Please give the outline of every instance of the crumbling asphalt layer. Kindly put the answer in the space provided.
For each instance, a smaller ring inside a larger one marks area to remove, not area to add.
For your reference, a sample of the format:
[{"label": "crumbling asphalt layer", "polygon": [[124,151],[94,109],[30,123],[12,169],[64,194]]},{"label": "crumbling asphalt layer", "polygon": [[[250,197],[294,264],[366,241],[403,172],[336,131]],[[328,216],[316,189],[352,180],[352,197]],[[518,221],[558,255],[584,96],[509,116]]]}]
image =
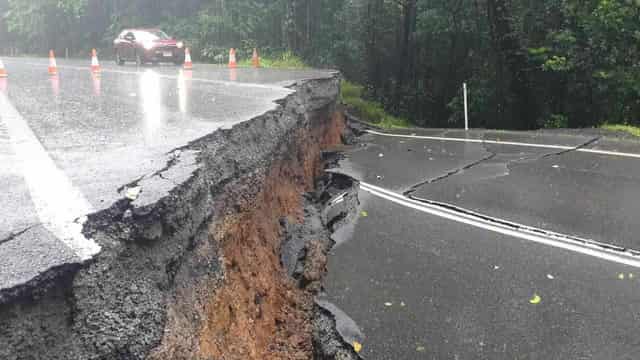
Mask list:
[{"label": "crumbling asphalt layer", "polygon": [[[89,263],[52,269],[20,291],[3,294],[0,305],[0,359],[144,359],[167,338],[167,320],[171,316],[180,318],[180,334],[169,334],[179,342],[174,358],[193,358],[193,349],[198,347],[198,327],[202,320],[202,304],[210,293],[198,294],[189,290],[204,288],[221,281],[224,275],[216,243],[209,236],[210,226],[220,217],[234,210],[232,204],[219,202],[218,198],[230,189],[248,199],[255,195],[247,186],[252,178],[259,179],[274,160],[286,156],[292,146],[291,136],[294,132],[314,127],[314,123],[325,121],[334,110],[338,92],[338,78],[305,81],[295,85],[296,92],[281,101],[278,109],[229,129],[217,131],[173,152],[165,168],[136,180],[120,188],[123,197],[109,208],[90,216],[84,231],[86,236],[94,238],[104,250]],[[145,187],[165,187],[165,197],[145,199]],[[327,222],[327,215],[318,210],[308,217],[316,219],[315,229],[322,230],[319,224]],[[291,246],[291,253],[298,260],[304,260],[307,246]],[[321,279],[302,279],[298,270],[298,280],[307,284]],[[341,222],[349,217],[338,210]],[[342,341],[345,353],[354,352]],[[302,266],[296,262],[292,275]],[[326,240],[324,252],[332,245]],[[168,308],[180,314],[168,314]],[[326,218],[317,223],[318,216]]]},{"label": "crumbling asphalt layer", "polygon": [[[353,322],[341,310],[323,299],[323,288],[319,282],[314,290],[317,294],[313,321],[314,360],[357,360],[361,359],[354,347],[354,341],[362,342],[362,335],[356,336],[346,330],[353,329],[358,330],[356,326],[340,326],[340,323]],[[342,227],[355,221],[360,203],[358,198],[359,186],[358,182],[347,176],[335,173],[326,173],[320,180],[314,196],[316,203],[320,208],[322,213],[320,217],[325,229],[324,252],[328,257],[336,241],[331,236]],[[348,137],[345,142],[349,144],[352,133],[351,127],[347,127]],[[301,260],[305,262],[314,261],[302,255]],[[319,281],[325,280],[323,273]]]}]

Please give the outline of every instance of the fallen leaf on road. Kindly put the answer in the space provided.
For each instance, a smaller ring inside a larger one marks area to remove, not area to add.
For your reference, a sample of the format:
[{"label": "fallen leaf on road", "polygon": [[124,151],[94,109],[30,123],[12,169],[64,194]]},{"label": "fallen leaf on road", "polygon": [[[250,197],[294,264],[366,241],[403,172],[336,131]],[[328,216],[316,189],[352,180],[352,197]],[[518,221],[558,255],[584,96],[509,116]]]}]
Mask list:
[{"label": "fallen leaf on road", "polygon": [[534,295],[529,301],[530,303],[535,305],[541,303],[541,298],[538,294],[534,294]]},{"label": "fallen leaf on road", "polygon": [[498,270],[502,267],[499,266],[494,266],[494,270]]},{"label": "fallen leaf on road", "polygon": [[555,279],[555,277],[553,275],[549,274],[548,273],[547,278],[551,280]]},{"label": "fallen leaf on road", "polygon": [[386,307],[390,307],[393,306],[393,303],[389,302],[385,302],[384,304]]},{"label": "fallen leaf on road", "polygon": [[368,217],[368,212],[363,210],[362,212],[361,210],[361,216],[364,217]]},{"label": "fallen leaf on road", "polygon": [[360,353],[362,349],[362,344],[356,341],[354,341],[352,345],[353,345],[354,350],[356,353]]},{"label": "fallen leaf on road", "polygon": [[417,352],[425,352],[426,350],[427,349],[423,346],[417,346],[416,349]]},{"label": "fallen leaf on road", "polygon": [[384,154],[380,153],[379,156],[380,158],[384,157]]}]

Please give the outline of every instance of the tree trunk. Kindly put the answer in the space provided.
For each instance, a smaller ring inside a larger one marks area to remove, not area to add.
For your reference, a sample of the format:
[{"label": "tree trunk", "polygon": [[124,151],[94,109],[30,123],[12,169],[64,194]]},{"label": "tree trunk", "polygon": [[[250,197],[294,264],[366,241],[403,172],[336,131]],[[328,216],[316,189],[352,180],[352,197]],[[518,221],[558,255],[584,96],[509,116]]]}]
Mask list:
[{"label": "tree trunk", "polygon": [[400,106],[404,96],[404,87],[407,73],[410,68],[413,61],[410,57],[410,47],[411,39],[415,31],[417,15],[416,12],[416,0],[406,0],[403,9],[403,22],[401,38],[400,56],[401,56],[398,66],[396,80],[396,86],[393,107],[396,112],[400,112]]},{"label": "tree trunk", "polygon": [[[495,61],[496,79],[496,101],[498,126],[509,128],[532,129],[537,127],[536,120],[538,111],[534,105],[533,96],[531,91],[528,70],[528,60],[526,51],[520,43],[520,34],[516,33],[514,27],[511,23],[512,7],[510,0],[488,0],[487,3],[492,42],[496,55]],[[507,80],[504,75],[510,76]]]},{"label": "tree trunk", "polygon": [[297,50],[296,31],[296,16],[297,0],[287,0],[287,4],[285,24],[286,44],[288,50],[294,52]]}]

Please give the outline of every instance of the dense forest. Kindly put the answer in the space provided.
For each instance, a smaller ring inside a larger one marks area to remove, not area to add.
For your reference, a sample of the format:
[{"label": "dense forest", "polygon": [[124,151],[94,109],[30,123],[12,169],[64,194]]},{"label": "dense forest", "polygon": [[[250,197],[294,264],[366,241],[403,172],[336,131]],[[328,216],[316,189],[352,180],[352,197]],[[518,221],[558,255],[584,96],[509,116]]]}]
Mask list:
[{"label": "dense forest", "polygon": [[238,48],[240,56],[247,57],[255,45],[265,57],[286,53],[294,54],[312,66],[337,68],[350,80],[365,86],[367,96],[382,103],[387,111],[408,118],[416,125],[436,127],[460,126],[462,121],[461,84],[469,83],[471,118],[475,127],[530,129],[542,127],[584,127],[610,123],[640,124],[640,0],[179,0],[0,0],[0,49],[5,53],[44,54],[48,48],[69,49],[75,54],[86,54],[91,47],[107,49],[115,35],[124,27],[155,26],[187,41],[200,61],[222,62],[230,47]]}]

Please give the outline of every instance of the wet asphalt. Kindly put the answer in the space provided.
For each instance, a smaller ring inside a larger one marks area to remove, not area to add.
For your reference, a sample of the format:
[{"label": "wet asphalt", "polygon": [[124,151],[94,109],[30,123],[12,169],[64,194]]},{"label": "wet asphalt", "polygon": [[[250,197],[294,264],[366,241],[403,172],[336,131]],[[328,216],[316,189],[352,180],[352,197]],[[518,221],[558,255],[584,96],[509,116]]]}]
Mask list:
[{"label": "wet asphalt", "polygon": [[[89,204],[91,212],[106,209],[125,196],[122,186],[165,167],[172,155],[172,151],[221,128],[227,128],[260,115],[276,107],[276,101],[292,93],[287,87],[300,80],[331,76],[327,71],[304,70],[230,69],[221,66],[197,65],[192,72],[183,72],[177,66],[120,67],[108,62],[102,62],[103,72],[98,78],[90,73],[88,61],[58,59],[59,75],[51,78],[47,73],[47,59],[29,58],[3,58],[10,78],[0,80],[0,91],[8,102],[1,111],[6,115],[12,106],[22,118],[18,120],[20,126],[25,123],[55,166]],[[30,184],[46,184],[47,173],[31,169],[28,176],[40,178],[26,182],[27,170],[33,163],[30,154],[16,151],[22,139],[12,139],[8,119],[1,119],[0,126],[0,200],[2,205],[0,217],[0,290],[11,288],[29,281],[51,268],[80,261],[74,253],[50,232],[41,215],[42,202]],[[173,181],[163,185],[143,190],[141,195],[147,203],[166,195],[175,185]],[[181,173],[171,174],[174,179],[186,179],[194,169],[195,154],[188,154],[189,164],[173,169]],[[44,189],[52,193],[56,189]]]},{"label": "wet asphalt", "polygon": [[[639,271],[635,268],[474,228],[410,209],[360,191],[361,207],[358,221],[336,234],[338,243],[330,259],[326,298],[350,318],[344,331],[363,344],[362,356],[369,359],[637,359],[640,343],[635,339],[640,321]],[[87,61],[59,61],[60,75],[52,80],[46,73],[47,59],[4,59],[11,78],[0,81],[0,90],[27,123],[51,160],[88,201],[94,211],[106,208],[123,197],[119,187],[164,167],[172,150],[223,127],[229,127],[275,108],[275,101],[290,93],[285,87],[298,80],[328,76],[327,72],[238,69],[234,71],[218,66],[201,66],[188,75],[171,66],[137,68],[103,63],[105,70],[99,79],[90,75]],[[637,159],[529,147],[383,137],[365,134],[360,145],[349,151],[339,170],[368,183],[412,196],[449,203],[495,217],[640,250],[636,240],[640,167]],[[19,285],[54,267],[80,261],[42,222],[23,171],[24,159],[16,155],[10,133],[0,121],[0,177],[2,212],[0,219],[0,290]],[[640,153],[639,142],[589,133],[519,133],[479,131],[409,130],[410,134],[576,146],[589,143],[587,148]],[[157,199],[172,188],[167,185],[142,194],[145,199]],[[188,154],[189,162],[174,178],[188,177],[195,154]]]},{"label": "wet asphalt", "polygon": [[[640,354],[640,342],[634,337],[640,329],[640,272],[638,268],[477,228],[418,211],[392,202],[361,189],[359,194],[361,203],[357,222],[334,235],[337,245],[330,258],[325,300],[334,305],[358,328],[344,330],[348,340],[363,343],[362,357],[369,359],[637,359]],[[337,170],[370,184],[418,198],[437,201],[527,225],[639,250],[637,236],[640,226],[635,219],[640,209],[640,159],[544,148],[389,137],[367,134],[360,138],[360,144],[347,151]],[[397,133],[547,144],[594,149],[640,153],[640,142],[588,132],[543,132],[521,133],[482,131],[408,130]]]}]

